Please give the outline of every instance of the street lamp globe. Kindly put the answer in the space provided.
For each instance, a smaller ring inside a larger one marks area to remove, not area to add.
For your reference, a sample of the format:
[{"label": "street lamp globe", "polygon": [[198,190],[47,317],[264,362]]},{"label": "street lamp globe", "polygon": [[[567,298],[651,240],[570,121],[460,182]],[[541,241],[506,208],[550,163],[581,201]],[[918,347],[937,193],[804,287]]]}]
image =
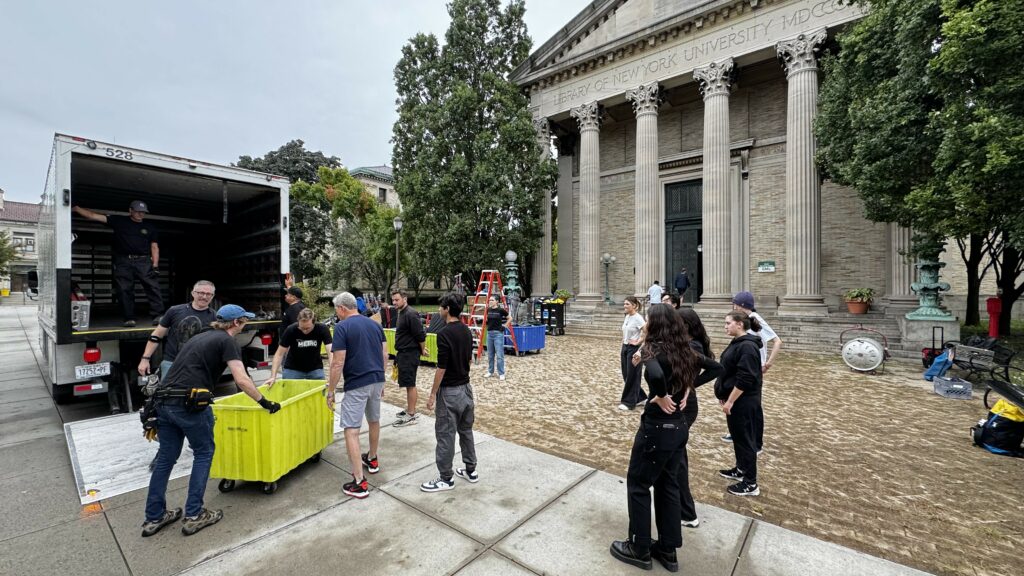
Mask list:
[{"label": "street lamp globe", "polygon": [[400,232],[403,226],[403,222],[402,219],[398,216],[396,216],[393,220],[393,225],[395,230]]},{"label": "street lamp globe", "polygon": [[510,263],[515,263],[518,257],[517,253],[512,250],[508,250],[505,254],[505,260]]}]

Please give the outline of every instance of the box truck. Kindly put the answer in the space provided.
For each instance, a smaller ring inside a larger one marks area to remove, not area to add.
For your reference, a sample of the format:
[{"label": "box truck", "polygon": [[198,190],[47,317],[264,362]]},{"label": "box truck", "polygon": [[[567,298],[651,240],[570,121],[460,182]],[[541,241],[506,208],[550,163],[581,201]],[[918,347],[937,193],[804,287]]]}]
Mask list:
[{"label": "box truck", "polygon": [[[135,307],[139,321],[136,327],[125,327],[114,284],[112,265],[112,229],[100,222],[74,215],[71,207],[80,206],[105,215],[127,215],[130,202],[143,200],[150,209],[144,220],[153,223],[159,233],[159,284],[165,307],[190,301],[192,286],[199,280],[210,280],[217,286],[213,308],[231,302],[258,314],[237,337],[248,367],[268,366],[284,304],[282,286],[288,266],[289,179],[80,137],[56,134],[54,140],[41,207],[38,238],[39,268],[28,280],[39,303],[40,345],[54,399],[60,404],[78,396],[106,394],[113,413],[133,409],[132,393],[137,394],[137,367],[152,329],[141,285],[136,281]],[[159,366],[159,356],[150,365]]]}]

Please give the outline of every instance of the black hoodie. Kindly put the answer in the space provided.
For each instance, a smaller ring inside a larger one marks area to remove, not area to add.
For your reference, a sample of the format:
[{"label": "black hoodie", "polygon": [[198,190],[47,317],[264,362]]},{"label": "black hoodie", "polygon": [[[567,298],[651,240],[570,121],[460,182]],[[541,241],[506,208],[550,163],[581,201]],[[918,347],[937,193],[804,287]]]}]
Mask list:
[{"label": "black hoodie", "polygon": [[724,370],[714,387],[716,397],[720,400],[727,400],[734,387],[738,388],[744,392],[743,397],[754,396],[760,396],[762,385],[762,376],[760,354],[762,343],[761,339],[758,335],[750,334],[745,334],[739,337],[734,338],[722,354],[720,360]]}]

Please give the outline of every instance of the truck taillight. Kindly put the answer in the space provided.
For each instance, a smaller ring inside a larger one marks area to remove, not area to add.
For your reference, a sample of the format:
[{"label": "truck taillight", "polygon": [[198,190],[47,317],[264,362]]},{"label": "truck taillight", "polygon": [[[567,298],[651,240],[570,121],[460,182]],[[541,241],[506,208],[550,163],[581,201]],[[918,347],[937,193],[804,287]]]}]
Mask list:
[{"label": "truck taillight", "polygon": [[83,361],[90,364],[98,362],[101,358],[101,349],[94,347],[88,347],[83,352]]},{"label": "truck taillight", "polygon": [[260,335],[261,343],[265,346],[270,346],[273,341],[273,335],[268,333],[264,333]]}]

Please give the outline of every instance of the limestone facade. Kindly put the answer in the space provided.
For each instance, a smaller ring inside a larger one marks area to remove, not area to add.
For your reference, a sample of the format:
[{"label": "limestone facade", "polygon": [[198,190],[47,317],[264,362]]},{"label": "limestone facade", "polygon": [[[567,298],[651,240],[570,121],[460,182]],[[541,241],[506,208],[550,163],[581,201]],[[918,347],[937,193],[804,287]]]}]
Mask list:
[{"label": "limestone facade", "polygon": [[[814,162],[813,120],[817,109],[818,51],[839,28],[863,16],[859,9],[836,0],[596,0],[521,65],[512,76],[530,94],[533,113],[557,143],[559,174],[559,285],[591,303],[603,295],[605,278],[600,256],[606,252],[618,258],[609,271],[609,288],[615,302],[630,294],[644,294],[654,278],[671,287],[680,241],[699,264],[696,279],[702,294],[700,305],[727,305],[732,292],[749,289],[757,296],[759,307],[779,307],[779,314],[820,315],[845,308],[841,294],[850,288],[871,287],[877,292],[875,307],[907,306],[914,272],[901,256],[908,234],[896,225],[866,221],[857,192],[819,178]],[[680,183],[698,187],[697,209],[684,214],[670,196]],[[955,246],[947,254],[946,280],[956,284],[958,267]],[[700,240],[684,241],[668,232],[675,224]]]}]

